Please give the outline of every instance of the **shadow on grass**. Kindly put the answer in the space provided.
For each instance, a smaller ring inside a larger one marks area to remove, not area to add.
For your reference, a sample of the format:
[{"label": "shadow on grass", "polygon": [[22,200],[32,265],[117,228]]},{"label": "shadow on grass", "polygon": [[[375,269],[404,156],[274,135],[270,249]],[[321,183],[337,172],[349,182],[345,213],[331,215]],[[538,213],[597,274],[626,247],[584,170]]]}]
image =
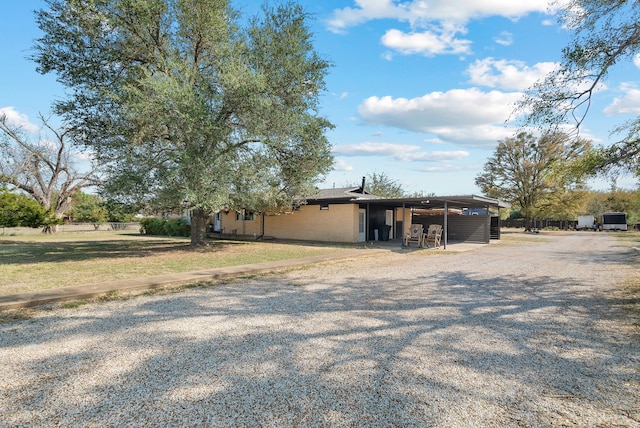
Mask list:
[{"label": "shadow on grass", "polygon": [[209,247],[191,247],[185,239],[165,239],[159,238],[155,240],[151,239],[103,240],[94,240],[31,242],[8,240],[0,241],[0,264],[31,264],[47,262],[62,262],[85,261],[94,259],[113,258],[148,257],[179,251],[212,252],[222,251],[230,246],[241,245],[246,243],[229,241],[221,242],[212,242]]}]

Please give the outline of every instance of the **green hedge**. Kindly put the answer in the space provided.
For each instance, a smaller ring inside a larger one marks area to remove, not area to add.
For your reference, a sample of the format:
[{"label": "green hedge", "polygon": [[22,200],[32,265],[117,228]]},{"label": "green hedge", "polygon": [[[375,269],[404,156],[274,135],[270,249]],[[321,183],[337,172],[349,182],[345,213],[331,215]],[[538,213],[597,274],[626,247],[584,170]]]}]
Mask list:
[{"label": "green hedge", "polygon": [[177,236],[190,237],[190,225],[186,223],[186,221],[179,219],[164,220],[153,218],[145,218],[140,221],[141,227],[141,233],[148,235],[158,235]]}]

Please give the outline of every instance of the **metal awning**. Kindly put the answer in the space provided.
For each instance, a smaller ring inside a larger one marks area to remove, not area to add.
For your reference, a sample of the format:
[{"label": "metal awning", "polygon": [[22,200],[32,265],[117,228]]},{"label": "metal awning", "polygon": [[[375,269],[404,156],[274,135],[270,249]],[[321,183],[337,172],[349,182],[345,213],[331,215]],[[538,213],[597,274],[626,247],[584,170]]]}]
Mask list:
[{"label": "metal awning", "polygon": [[459,195],[455,196],[432,196],[426,197],[373,199],[365,198],[353,198],[350,202],[356,202],[367,203],[373,205],[383,205],[395,207],[418,208],[428,209],[431,208],[454,208],[458,209],[469,208],[509,208],[510,204],[497,199],[479,195]]},{"label": "metal awning", "polygon": [[[510,208],[510,204],[497,199],[479,195],[458,195],[456,196],[437,196],[406,198],[378,198],[374,199],[365,197],[351,199],[350,202],[366,204],[368,209],[369,206],[381,205],[394,208],[413,209],[444,209],[444,240],[443,245],[446,250],[448,235],[448,209],[455,209],[461,210],[467,208],[492,208],[500,210],[502,208]],[[367,220],[369,215],[367,212]]]}]

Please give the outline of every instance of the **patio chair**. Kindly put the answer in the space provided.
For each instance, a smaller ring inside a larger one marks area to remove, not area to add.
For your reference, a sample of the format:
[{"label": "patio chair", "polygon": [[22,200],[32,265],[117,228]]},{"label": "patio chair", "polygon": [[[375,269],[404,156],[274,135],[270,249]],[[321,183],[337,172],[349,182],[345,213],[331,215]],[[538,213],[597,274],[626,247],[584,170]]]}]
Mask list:
[{"label": "patio chair", "polygon": [[409,233],[405,236],[404,241],[404,246],[410,246],[410,242],[416,242],[420,248],[423,246],[424,230],[423,225],[419,224],[411,224]]},{"label": "patio chair", "polygon": [[433,243],[434,248],[439,248],[440,246],[442,231],[442,226],[437,224],[431,224],[428,228],[427,232],[424,237],[424,245],[428,248],[430,243]]}]

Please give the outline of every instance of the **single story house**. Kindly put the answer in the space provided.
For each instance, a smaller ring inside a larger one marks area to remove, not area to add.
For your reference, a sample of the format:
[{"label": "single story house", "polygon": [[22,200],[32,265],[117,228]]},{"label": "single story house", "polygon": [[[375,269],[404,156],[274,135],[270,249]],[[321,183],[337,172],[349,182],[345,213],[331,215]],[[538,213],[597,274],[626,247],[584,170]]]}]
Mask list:
[{"label": "single story house", "polygon": [[490,213],[499,214],[500,209],[510,205],[496,199],[476,195],[458,196],[440,196],[413,198],[385,198],[368,193],[361,187],[321,189],[317,194],[307,199],[306,203],[286,213],[278,212],[259,214],[248,211],[238,212],[230,210],[217,213],[210,227],[212,231],[242,235],[267,236],[282,239],[353,243],[377,240],[402,240],[409,230],[411,224],[422,223],[426,227],[430,224],[441,224],[444,230],[442,241],[445,247],[448,241],[488,243],[492,237],[499,238],[499,217]]}]

